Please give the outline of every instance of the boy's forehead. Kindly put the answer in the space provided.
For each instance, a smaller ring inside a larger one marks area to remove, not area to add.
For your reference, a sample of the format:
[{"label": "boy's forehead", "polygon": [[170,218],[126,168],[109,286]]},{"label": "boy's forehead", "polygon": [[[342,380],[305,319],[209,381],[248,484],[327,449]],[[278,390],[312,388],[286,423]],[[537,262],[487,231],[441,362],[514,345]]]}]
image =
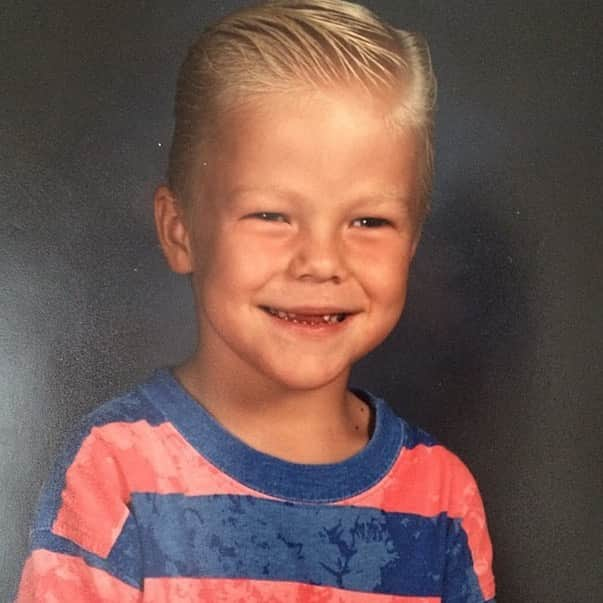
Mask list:
[{"label": "boy's forehead", "polygon": [[217,207],[225,207],[259,198],[297,203],[321,198],[375,206],[394,202],[405,206],[415,201],[417,173],[417,135],[410,129],[395,129],[387,120],[383,103],[367,105],[362,94],[345,89],[310,95],[302,99],[291,93],[265,94],[259,99],[251,98],[225,112],[216,123],[211,143],[206,146],[199,167],[206,197]]},{"label": "boy's forehead", "polygon": [[[376,98],[346,86],[329,90],[269,93],[245,99],[233,106],[227,108],[218,115],[213,128],[213,135],[205,146],[207,157],[222,155],[221,160],[236,157],[239,152],[252,153],[279,145],[279,153],[286,155],[293,154],[303,148],[310,148],[315,155],[325,152],[339,151],[343,137],[357,145],[368,145],[373,141],[381,141],[386,137],[408,149],[410,138],[415,142],[417,130],[395,120],[396,105],[388,98]],[[366,163],[373,158],[367,156]]]}]

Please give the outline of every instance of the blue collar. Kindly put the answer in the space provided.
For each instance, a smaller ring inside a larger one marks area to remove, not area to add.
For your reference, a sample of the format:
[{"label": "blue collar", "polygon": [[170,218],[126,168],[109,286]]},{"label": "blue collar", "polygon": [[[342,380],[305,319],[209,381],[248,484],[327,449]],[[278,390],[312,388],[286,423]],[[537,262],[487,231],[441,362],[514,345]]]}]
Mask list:
[{"label": "blue collar", "polygon": [[191,397],[175,378],[169,369],[161,369],[156,371],[152,378],[140,386],[143,393],[151,402],[200,454],[222,471],[245,486],[271,496],[298,502],[332,502],[352,497],[370,488],[384,477],[398,456],[404,439],[403,424],[384,401],[363,390],[353,389],[354,393],[371,405],[375,410],[375,428],[369,443],[357,454],[341,462],[329,464],[299,464],[283,460],[252,448],[227,431],[195,400]]}]

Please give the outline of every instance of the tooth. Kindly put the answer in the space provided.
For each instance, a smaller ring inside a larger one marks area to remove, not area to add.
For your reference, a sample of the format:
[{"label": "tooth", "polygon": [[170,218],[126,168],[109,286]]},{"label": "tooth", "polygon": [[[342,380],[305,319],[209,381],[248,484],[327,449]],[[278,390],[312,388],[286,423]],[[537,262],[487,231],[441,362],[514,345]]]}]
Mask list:
[{"label": "tooth", "polygon": [[331,316],[329,315],[325,315],[321,318],[323,318],[323,321],[328,322],[330,322],[331,318]]},{"label": "tooth", "polygon": [[280,310],[276,312],[279,318],[287,318],[287,314],[284,312]]}]

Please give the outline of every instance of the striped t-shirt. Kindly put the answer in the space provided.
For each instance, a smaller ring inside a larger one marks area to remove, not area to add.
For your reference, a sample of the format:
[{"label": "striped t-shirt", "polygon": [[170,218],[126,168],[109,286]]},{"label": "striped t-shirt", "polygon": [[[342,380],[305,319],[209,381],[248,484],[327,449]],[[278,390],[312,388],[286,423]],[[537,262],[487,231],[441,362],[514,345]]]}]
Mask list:
[{"label": "striped t-shirt", "polygon": [[340,463],[316,465],[291,463],[252,449],[220,426],[177,382],[169,370],[158,370],[151,379],[128,394],[104,404],[87,416],[64,448],[42,494],[17,597],[19,603],[44,601],[93,602],[218,602],[483,603],[494,599],[494,581],[491,569],[492,551],[480,494],[469,471],[457,457],[426,434],[397,417],[385,402],[367,393],[355,390],[375,411],[375,429],[367,446],[359,453]]}]

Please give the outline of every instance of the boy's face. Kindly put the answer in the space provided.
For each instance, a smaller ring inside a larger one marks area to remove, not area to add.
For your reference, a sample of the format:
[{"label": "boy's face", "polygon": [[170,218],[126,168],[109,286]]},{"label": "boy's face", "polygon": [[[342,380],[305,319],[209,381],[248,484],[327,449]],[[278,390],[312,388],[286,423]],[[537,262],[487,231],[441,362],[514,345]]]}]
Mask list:
[{"label": "boy's face", "polygon": [[219,142],[210,147],[204,166],[202,199],[193,214],[186,245],[188,264],[177,269],[192,272],[200,325],[200,344],[223,373],[251,378],[290,389],[315,389],[339,379],[347,381],[350,366],[380,343],[394,327],[403,309],[409,266],[415,250],[416,232],[410,209],[417,193],[417,142],[413,133],[396,131],[385,123],[387,104],[344,90],[312,95],[272,95],[222,119]]}]

